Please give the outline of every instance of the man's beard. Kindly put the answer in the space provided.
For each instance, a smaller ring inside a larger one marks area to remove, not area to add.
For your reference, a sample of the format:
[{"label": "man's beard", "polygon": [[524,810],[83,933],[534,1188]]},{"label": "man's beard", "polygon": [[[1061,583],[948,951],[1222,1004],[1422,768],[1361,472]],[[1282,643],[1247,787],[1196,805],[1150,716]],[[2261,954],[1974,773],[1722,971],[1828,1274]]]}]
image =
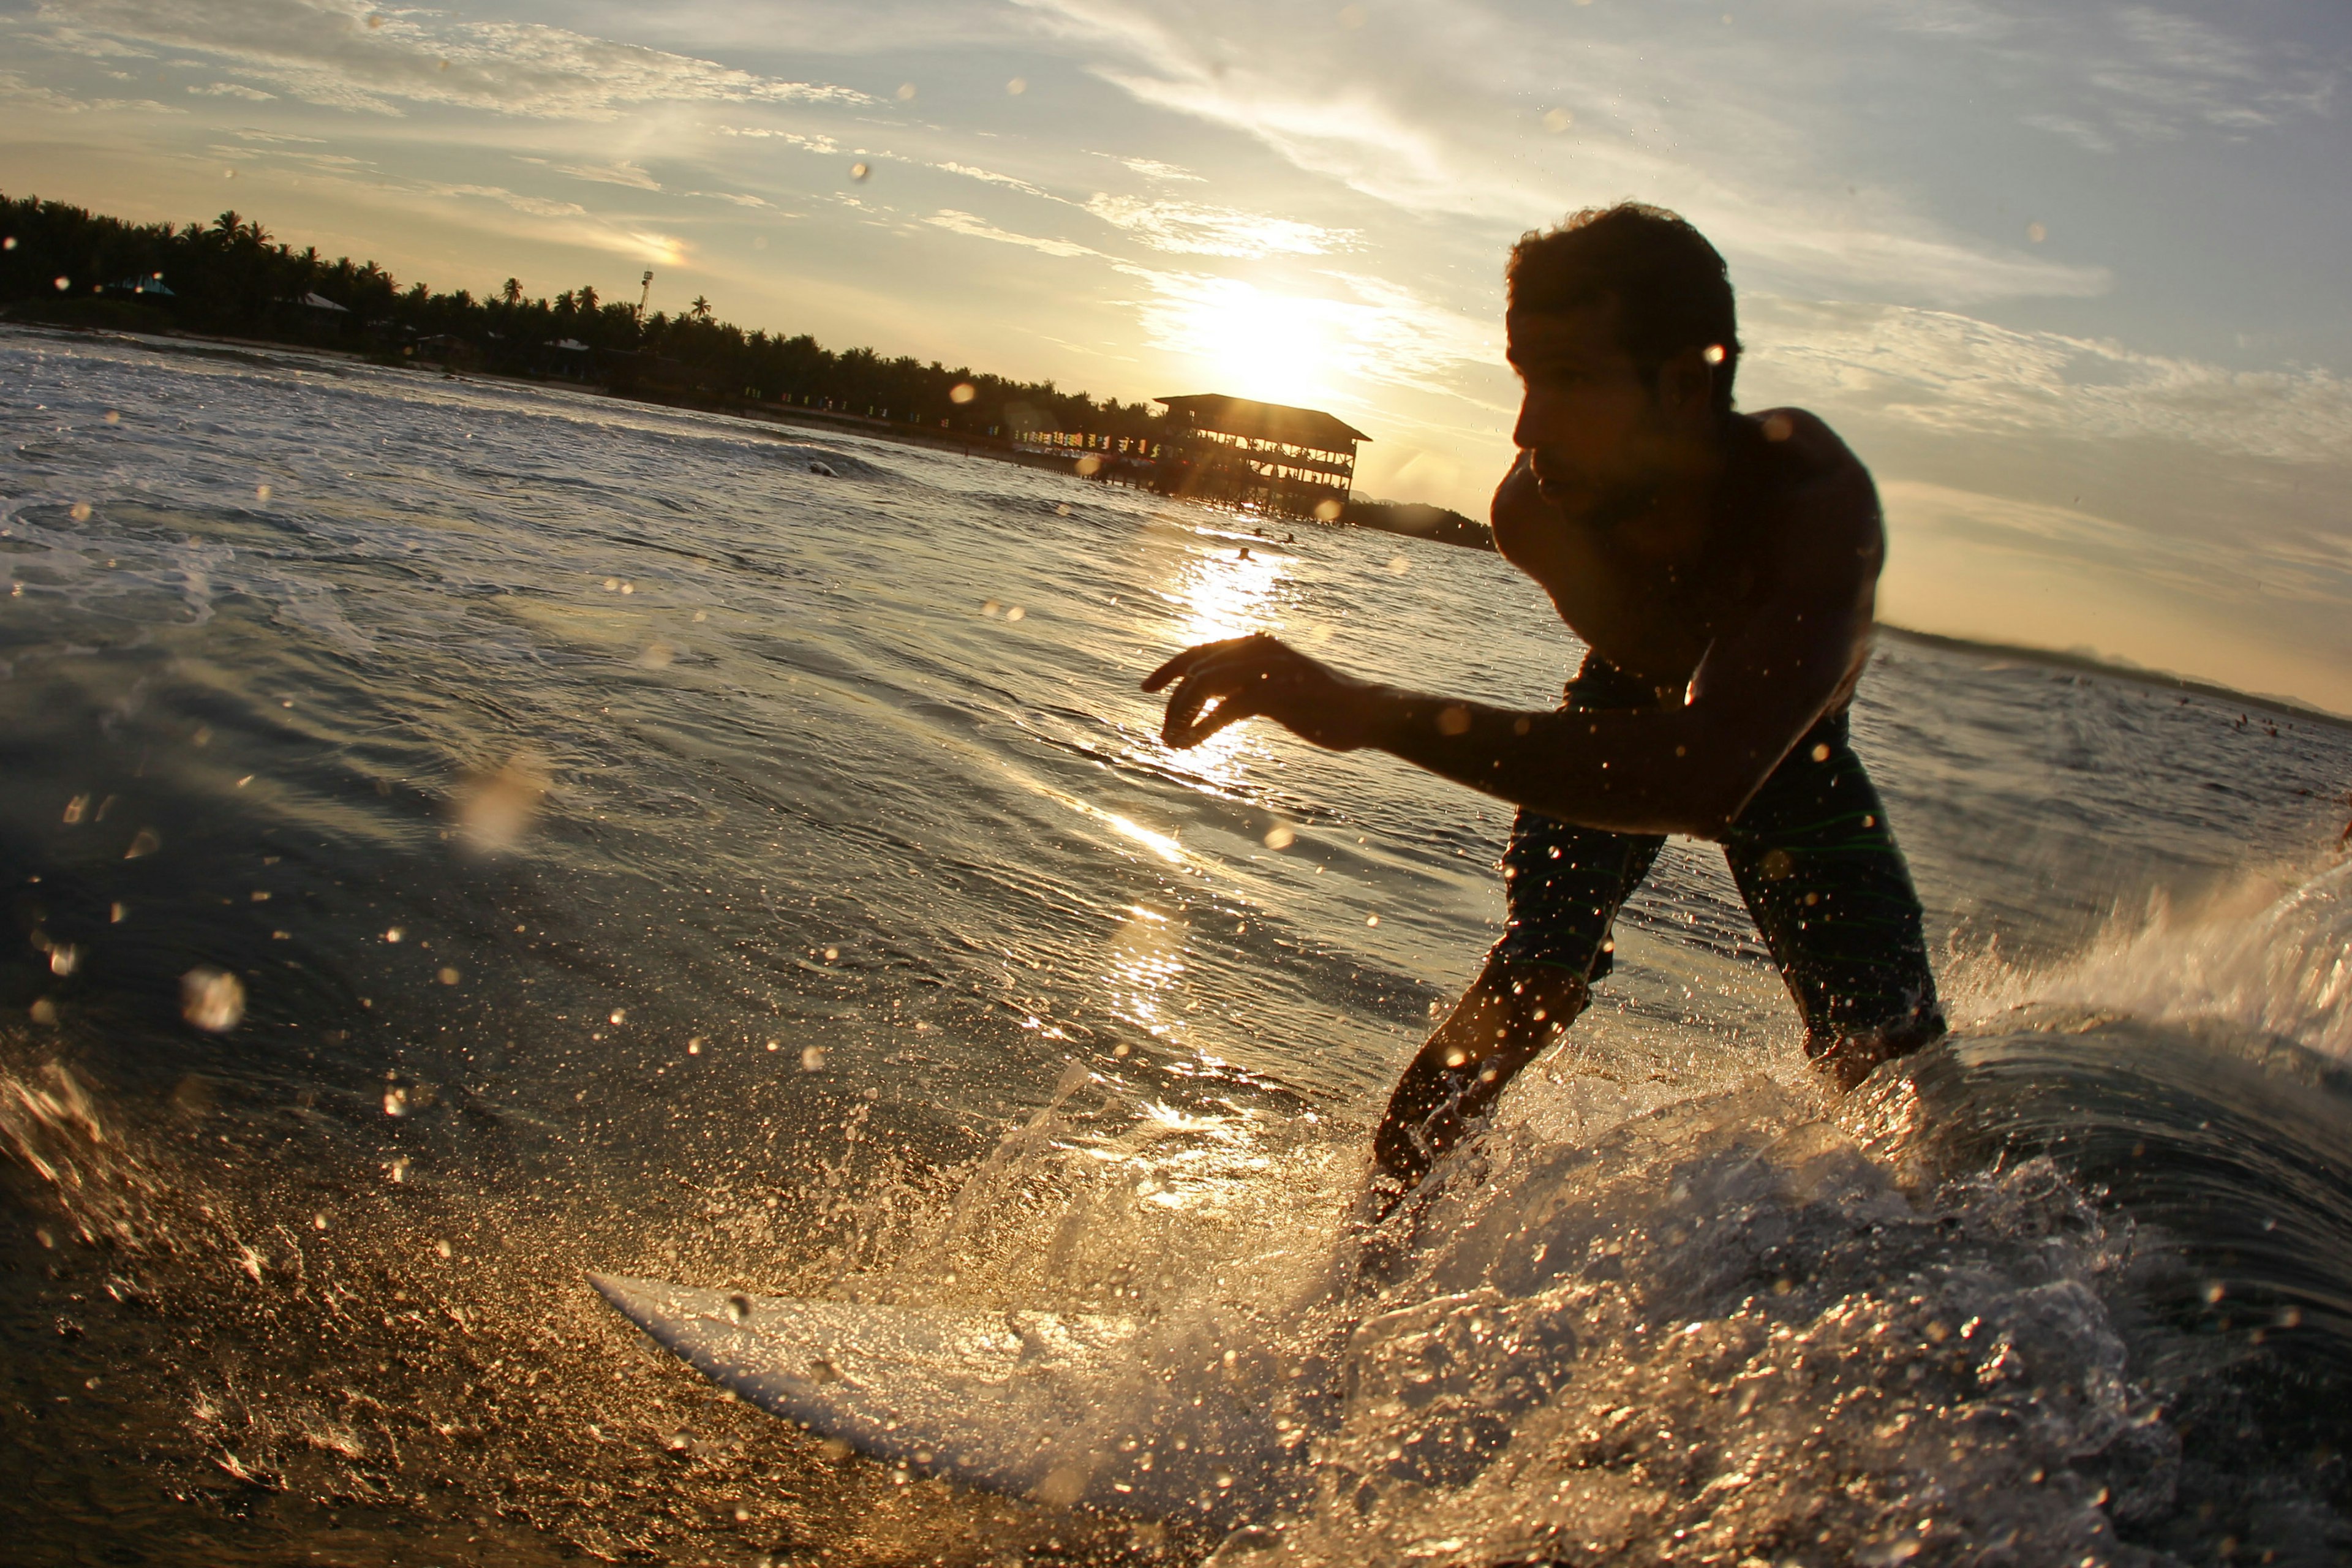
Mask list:
[{"label": "man's beard", "polygon": [[1654,481],[1628,479],[1596,486],[1588,484],[1562,487],[1563,493],[1551,494],[1539,477],[1538,490],[1570,521],[1606,533],[1650,514],[1659,503],[1660,488]]}]

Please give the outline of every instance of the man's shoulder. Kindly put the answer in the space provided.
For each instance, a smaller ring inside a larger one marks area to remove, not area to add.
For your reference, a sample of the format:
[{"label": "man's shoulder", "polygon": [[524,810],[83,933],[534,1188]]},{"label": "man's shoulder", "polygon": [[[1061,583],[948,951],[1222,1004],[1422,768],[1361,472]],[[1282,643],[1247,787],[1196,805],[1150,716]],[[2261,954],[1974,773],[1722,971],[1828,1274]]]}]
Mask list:
[{"label": "man's shoulder", "polygon": [[1803,408],[1774,408],[1739,416],[1750,434],[1761,493],[1754,498],[1768,536],[1789,567],[1807,574],[1827,570],[1831,563],[1850,563],[1865,574],[1874,574],[1884,546],[1883,522],[1875,487],[1861,460],[1825,421]]},{"label": "man's shoulder", "polygon": [[1807,409],[1780,406],[1736,416],[1796,482],[1847,475],[1868,476],[1860,459],[1826,422]]}]

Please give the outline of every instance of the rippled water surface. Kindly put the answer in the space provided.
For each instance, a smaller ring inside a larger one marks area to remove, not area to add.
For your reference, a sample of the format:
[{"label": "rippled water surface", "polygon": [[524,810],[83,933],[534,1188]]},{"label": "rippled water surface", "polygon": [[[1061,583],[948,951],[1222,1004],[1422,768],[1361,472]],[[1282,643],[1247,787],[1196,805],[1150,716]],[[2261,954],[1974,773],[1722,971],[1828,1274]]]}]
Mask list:
[{"label": "rippled water surface", "polygon": [[[0,984],[0,1331],[12,1562],[1076,1562],[2328,1563],[2352,1552],[2345,1409],[2352,1324],[2352,873],[2336,853],[2352,733],[2200,696],[1886,639],[1861,694],[1855,731],[1914,861],[1962,1035],[1835,1106],[1807,1083],[1793,1016],[1713,850],[1675,844],[1621,924],[1618,970],[1590,1013],[1397,1225],[1404,1257],[1382,1283],[1352,1283],[1341,1226],[1388,1083],[1497,931],[1504,809],[1378,757],[1319,753],[1255,726],[1171,755],[1135,680],[1177,647],[1267,626],[1361,671],[1511,702],[1549,702],[1576,652],[1532,588],[1490,555],[1338,530],[1264,538],[1234,517],[940,451],[298,355],[9,331],[0,338],[8,463],[0,506],[0,861],[13,915]],[[1121,1520],[977,1494],[838,1451],[724,1397],[633,1334],[584,1285],[591,1268],[800,1296],[1112,1311],[1148,1326],[1136,1384],[1070,1444],[1076,1463],[1223,1399],[1273,1415],[1305,1479],[1171,1520]]]}]

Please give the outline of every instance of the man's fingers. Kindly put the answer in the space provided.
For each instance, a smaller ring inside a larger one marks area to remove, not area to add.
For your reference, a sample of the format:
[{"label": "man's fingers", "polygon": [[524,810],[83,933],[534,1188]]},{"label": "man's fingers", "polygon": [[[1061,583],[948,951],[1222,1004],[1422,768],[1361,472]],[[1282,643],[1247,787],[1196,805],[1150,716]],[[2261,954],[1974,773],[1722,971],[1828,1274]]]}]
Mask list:
[{"label": "man's fingers", "polygon": [[1162,742],[1180,749],[1193,743],[1186,738],[1204,707],[1220,699],[1231,697],[1232,683],[1217,679],[1218,671],[1196,668],[1183,679],[1170,698],[1162,724]]},{"label": "man's fingers", "polygon": [[[1163,741],[1173,749],[1188,749],[1200,743],[1224,728],[1257,712],[1250,700],[1254,694],[1246,689],[1213,690],[1204,688],[1180,718],[1172,703],[1169,721],[1163,727]],[[1201,711],[1213,698],[1216,699],[1215,707]]]},{"label": "man's fingers", "polygon": [[[1179,749],[1190,746],[1255,710],[1235,708],[1234,704],[1259,684],[1263,677],[1264,658],[1244,639],[1240,642],[1207,646],[1171,695],[1162,727],[1163,742]],[[1222,703],[1204,723],[1201,720],[1202,711],[1213,702]]]},{"label": "man's fingers", "polygon": [[1244,637],[1196,645],[1175,655],[1156,668],[1142,680],[1141,689],[1147,692],[1156,692],[1175,678],[1188,673],[1202,661],[1235,647],[1251,639]]}]

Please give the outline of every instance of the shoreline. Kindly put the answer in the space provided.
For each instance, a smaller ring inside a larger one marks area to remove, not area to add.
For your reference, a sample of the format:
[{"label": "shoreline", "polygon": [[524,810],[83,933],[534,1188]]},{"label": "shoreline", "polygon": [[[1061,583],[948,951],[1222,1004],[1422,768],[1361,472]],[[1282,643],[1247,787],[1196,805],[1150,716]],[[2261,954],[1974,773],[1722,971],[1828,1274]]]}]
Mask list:
[{"label": "shoreline", "polygon": [[[235,351],[299,354],[484,383],[577,392],[618,402],[702,414],[718,414],[774,427],[845,433],[915,447],[974,457],[1077,476],[1076,457],[1022,451],[1004,440],[937,437],[911,426],[844,412],[755,405],[738,407],[668,399],[561,380],[447,367],[427,361],[389,361],[348,350],[181,331],[142,333],[119,329],[79,327],[21,318],[0,318],[3,325],[75,336],[112,337],[146,346],[182,345],[199,352],[208,346]],[[2285,717],[2352,730],[2352,713],[2337,713],[2294,698],[2242,691],[2219,683],[2103,658],[2091,654],[1929,633],[1879,620],[1874,629],[1905,642],[1945,651],[2016,661],[2234,703]],[[1297,525],[1392,533],[1404,532],[1361,523],[1324,524],[1307,519]]]}]

